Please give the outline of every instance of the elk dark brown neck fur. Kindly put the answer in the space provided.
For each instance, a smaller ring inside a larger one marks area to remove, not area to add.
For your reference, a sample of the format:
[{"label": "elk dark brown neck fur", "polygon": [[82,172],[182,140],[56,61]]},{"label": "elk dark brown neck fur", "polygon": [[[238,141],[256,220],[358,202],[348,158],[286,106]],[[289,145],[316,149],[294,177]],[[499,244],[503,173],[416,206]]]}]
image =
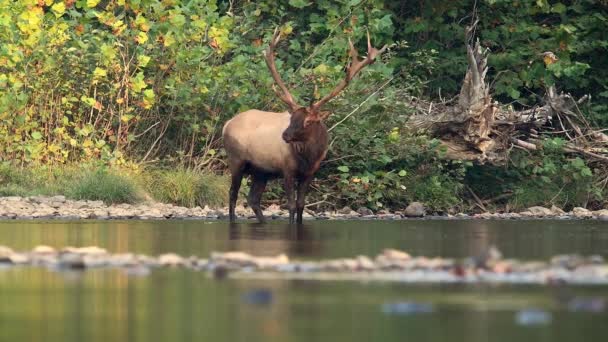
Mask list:
[{"label": "elk dark brown neck fur", "polygon": [[368,36],[368,52],[366,58],[360,59],[353,45],[349,40],[350,52],[350,63],[346,69],[346,76],[332,91],[318,101],[307,107],[299,106],[278,73],[274,60],[274,49],[280,39],[280,32],[276,29],[265,54],[266,63],[279,90],[273,87],[278,97],[289,107],[289,111],[280,113],[251,110],[239,114],[227,122],[222,130],[228,165],[232,176],[229,203],[229,213],[231,222],[236,219],[235,206],[242,179],[245,174],[250,174],[252,182],[247,200],[259,221],[263,223],[264,219],[260,205],[261,197],[268,180],[281,177],[284,179],[284,187],[289,209],[289,222],[293,223],[297,213],[297,222],[302,223],[306,192],[327,151],[328,145],[328,131],[323,121],[330,113],[321,111],[322,106],[340,93],[363,68],[371,63],[385,50],[386,46],[379,50],[372,47]]},{"label": "elk dark brown neck fur", "polygon": [[311,129],[310,136],[305,141],[291,142],[290,145],[295,157],[297,161],[298,177],[304,177],[314,174],[318,169],[327,152],[328,140],[329,137],[326,126],[321,122],[317,122]]}]

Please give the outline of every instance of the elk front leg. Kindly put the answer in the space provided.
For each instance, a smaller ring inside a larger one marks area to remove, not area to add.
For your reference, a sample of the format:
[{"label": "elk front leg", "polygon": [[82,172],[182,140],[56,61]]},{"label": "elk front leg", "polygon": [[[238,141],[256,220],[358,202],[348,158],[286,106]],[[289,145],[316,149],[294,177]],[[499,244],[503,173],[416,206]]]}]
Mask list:
[{"label": "elk front leg", "polygon": [[303,213],[305,205],[305,199],[311,180],[312,182],[312,177],[308,177],[300,181],[298,185],[297,198],[296,206],[297,210],[297,223],[301,224],[303,221]]},{"label": "elk front leg", "polygon": [[244,172],[244,164],[237,167],[231,167],[232,178],[231,179],[231,185],[229,195],[229,218],[230,222],[235,222],[236,220],[235,208],[238,196],[238,193],[241,185],[242,179]]},{"label": "elk front leg", "polygon": [[295,214],[296,210],[295,195],[294,189],[295,185],[295,179],[293,175],[287,175],[286,173],[284,181],[284,188],[287,199],[289,211],[289,223],[292,224],[294,223]]},{"label": "elk front leg", "polygon": [[261,208],[260,204],[262,195],[264,190],[267,183],[267,179],[263,177],[259,176],[252,176],[253,183],[250,189],[248,197],[248,203],[254,212],[257,218],[260,223],[264,223],[265,221]]}]

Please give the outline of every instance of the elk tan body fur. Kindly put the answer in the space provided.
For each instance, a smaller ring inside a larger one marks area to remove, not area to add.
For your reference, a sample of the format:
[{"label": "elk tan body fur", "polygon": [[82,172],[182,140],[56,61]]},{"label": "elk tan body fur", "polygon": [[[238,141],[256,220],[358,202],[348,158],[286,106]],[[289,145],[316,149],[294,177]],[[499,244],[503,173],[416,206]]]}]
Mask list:
[{"label": "elk tan body fur", "polygon": [[248,162],[258,169],[270,173],[283,173],[285,168],[296,169],[296,162],[289,144],[282,139],[282,133],[289,127],[291,115],[287,112],[278,113],[255,110],[248,110],[237,115],[225,124],[223,130],[226,152],[234,159],[239,159]]}]

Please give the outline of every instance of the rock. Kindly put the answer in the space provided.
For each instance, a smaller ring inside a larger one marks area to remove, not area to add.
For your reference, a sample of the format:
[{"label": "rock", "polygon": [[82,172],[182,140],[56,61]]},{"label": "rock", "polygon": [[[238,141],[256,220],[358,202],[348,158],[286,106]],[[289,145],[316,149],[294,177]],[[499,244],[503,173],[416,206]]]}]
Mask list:
[{"label": "rock", "polygon": [[362,270],[372,270],[376,267],[375,266],[374,262],[368,257],[363,255],[361,255],[356,258],[357,264],[357,269]]},{"label": "rock", "polygon": [[22,197],[18,196],[6,196],[8,197],[3,197],[2,200],[8,202],[17,202],[25,200]]},{"label": "rock", "polygon": [[550,209],[554,215],[565,215],[566,213],[565,211],[558,207],[554,205],[552,205],[552,207]]},{"label": "rock", "polygon": [[21,253],[14,253],[9,256],[10,261],[14,264],[26,264],[30,261],[29,257],[25,254]]},{"label": "rock", "polygon": [[52,202],[65,203],[66,201],[66,197],[61,195],[56,195],[58,196],[53,196],[48,199]]},{"label": "rock", "polygon": [[176,254],[172,253],[168,253],[160,256],[159,257],[159,261],[160,265],[165,266],[181,266],[185,264],[185,259],[180,256]]},{"label": "rock", "polygon": [[608,221],[608,209],[601,209],[603,210],[599,210],[592,212],[593,217],[603,221]]},{"label": "rock", "polygon": [[411,258],[410,254],[406,253],[406,252],[394,249],[384,249],[381,255],[379,255],[380,258],[380,256],[388,259],[395,260],[407,260],[411,259]]},{"label": "rock", "polygon": [[555,213],[551,209],[540,206],[534,206],[527,209],[527,211],[531,213],[534,216],[540,217],[553,216],[554,214]]},{"label": "rock", "polygon": [[370,209],[366,207],[360,207],[357,209],[357,213],[362,216],[369,216],[374,215],[373,211]]},{"label": "rock", "polygon": [[337,210],[338,214],[346,215],[350,215],[355,212],[350,208],[351,207],[346,206],[341,209]]},{"label": "rock", "polygon": [[5,257],[7,258],[15,252],[10,248],[5,246],[0,245],[0,258]]},{"label": "rock", "polygon": [[593,213],[589,210],[585,208],[579,207],[574,207],[572,211],[573,216],[579,218],[588,218],[593,216]]},{"label": "rock", "polygon": [[419,202],[413,202],[408,205],[403,213],[406,217],[424,217],[426,213],[425,209],[423,204]]},{"label": "rock", "polygon": [[585,262],[581,256],[577,255],[559,255],[552,257],[550,263],[554,266],[560,267],[572,270],[581,265]]},{"label": "rock", "polygon": [[77,270],[83,270],[87,267],[84,261],[83,255],[75,253],[71,253],[67,252],[69,253],[64,253],[60,254],[58,261],[59,268],[63,268]]},{"label": "rock", "polygon": [[56,253],[56,250],[52,247],[44,245],[39,245],[32,249],[32,253],[39,254],[52,254]]},{"label": "rock", "polygon": [[95,246],[88,246],[86,247],[78,247],[80,248],[72,247],[66,247],[61,250],[62,253],[67,253],[78,254],[85,255],[83,254],[94,255],[98,255],[107,254],[107,250],[106,249]]}]

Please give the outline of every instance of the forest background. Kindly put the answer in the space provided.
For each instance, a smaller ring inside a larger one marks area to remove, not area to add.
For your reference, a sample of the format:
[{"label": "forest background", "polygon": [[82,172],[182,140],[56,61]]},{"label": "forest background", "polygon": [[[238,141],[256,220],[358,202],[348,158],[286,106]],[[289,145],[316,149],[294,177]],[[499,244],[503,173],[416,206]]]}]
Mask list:
[{"label": "forest background", "polygon": [[[605,162],[567,149],[568,134],[549,121],[540,129],[534,150],[509,147],[504,163],[496,164],[448,158],[441,142],[429,132],[412,130],[407,123],[422,103],[447,103],[458,95],[467,67],[465,29],[478,19],[474,34],[489,52],[487,81],[493,98],[505,107],[523,111],[542,104],[549,86],[578,98],[591,95],[577,110],[598,133],[608,126],[608,1],[490,0],[335,0],[225,1],[207,0],[0,0],[0,196],[63,194],[71,198],[100,199],[110,202],[133,202],[149,199],[189,206],[224,205],[228,185],[220,133],[224,122],[239,112],[252,108],[275,111],[286,110],[271,89],[273,81],[261,56],[275,27],[279,27],[283,38],[277,50],[277,66],[292,92],[303,103],[328,93],[343,76],[349,38],[364,52],[366,31],[375,46],[390,45],[381,61],[366,69],[341,96],[330,103],[331,146],[310,194],[310,210],[342,208],[400,209],[412,201],[422,201],[431,211],[439,213],[484,210],[517,210],[534,205],[599,208],[607,205],[608,169]],[[267,203],[281,201],[281,187],[274,184],[264,198]],[[543,60],[543,52],[555,53],[556,61]]]}]

